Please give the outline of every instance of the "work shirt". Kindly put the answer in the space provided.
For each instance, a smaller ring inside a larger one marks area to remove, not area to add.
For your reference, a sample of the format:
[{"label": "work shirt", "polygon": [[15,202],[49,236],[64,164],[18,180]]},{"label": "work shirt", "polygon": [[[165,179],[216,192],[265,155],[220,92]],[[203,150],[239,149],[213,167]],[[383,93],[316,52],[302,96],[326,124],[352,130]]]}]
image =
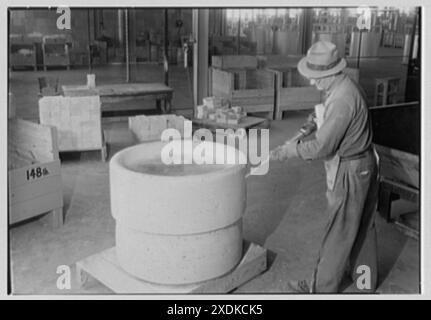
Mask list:
[{"label": "work shirt", "polygon": [[324,160],[329,159],[338,154],[341,159],[346,158],[355,157],[366,151],[371,147],[372,139],[372,130],[367,105],[364,96],[358,87],[347,75],[341,74],[334,79],[334,81],[327,90],[327,97],[324,104],[324,119],[313,140],[299,142],[297,146],[298,155],[305,160],[323,159]]}]

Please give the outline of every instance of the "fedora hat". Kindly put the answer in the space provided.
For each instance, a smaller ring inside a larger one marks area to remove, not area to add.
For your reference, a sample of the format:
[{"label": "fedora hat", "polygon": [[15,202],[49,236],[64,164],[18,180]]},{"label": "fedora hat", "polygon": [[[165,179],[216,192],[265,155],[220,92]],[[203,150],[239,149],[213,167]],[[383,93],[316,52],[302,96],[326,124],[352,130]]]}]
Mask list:
[{"label": "fedora hat", "polygon": [[340,72],[347,66],[345,59],[339,57],[337,48],[333,43],[326,41],[320,40],[312,45],[308,51],[306,56],[299,61],[298,66],[298,70],[301,74],[307,78],[320,78],[329,76]]}]

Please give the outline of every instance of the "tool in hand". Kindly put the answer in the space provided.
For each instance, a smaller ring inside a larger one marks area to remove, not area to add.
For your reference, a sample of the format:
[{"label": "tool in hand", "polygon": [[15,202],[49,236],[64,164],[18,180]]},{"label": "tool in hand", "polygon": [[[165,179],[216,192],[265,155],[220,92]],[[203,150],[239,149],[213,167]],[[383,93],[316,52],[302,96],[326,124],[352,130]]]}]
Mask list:
[{"label": "tool in hand", "polygon": [[[317,128],[317,126],[314,120],[315,114],[316,113],[312,113],[309,117],[309,119],[300,129],[294,136],[285,142],[285,144],[295,142],[313,133]],[[245,176],[245,178],[247,178],[258,170],[259,170],[259,167],[266,163],[270,161],[270,156],[271,152],[275,150],[278,146],[270,151],[268,157],[263,160],[260,164],[259,166],[250,168],[250,170]]]}]

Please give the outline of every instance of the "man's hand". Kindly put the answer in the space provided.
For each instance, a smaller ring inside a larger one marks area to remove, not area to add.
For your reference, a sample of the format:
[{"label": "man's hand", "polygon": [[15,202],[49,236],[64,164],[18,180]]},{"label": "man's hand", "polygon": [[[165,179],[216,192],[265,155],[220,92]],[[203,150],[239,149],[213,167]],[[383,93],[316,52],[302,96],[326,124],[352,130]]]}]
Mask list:
[{"label": "man's hand", "polygon": [[271,151],[269,156],[271,161],[272,160],[276,160],[283,161],[289,159],[289,158],[298,157],[298,154],[296,149],[297,141],[292,141],[294,142],[287,142],[283,145],[277,147]]},{"label": "man's hand", "polygon": [[316,113],[314,112],[310,114],[309,115],[307,118],[307,122],[310,122],[317,123],[316,119],[317,121]]}]

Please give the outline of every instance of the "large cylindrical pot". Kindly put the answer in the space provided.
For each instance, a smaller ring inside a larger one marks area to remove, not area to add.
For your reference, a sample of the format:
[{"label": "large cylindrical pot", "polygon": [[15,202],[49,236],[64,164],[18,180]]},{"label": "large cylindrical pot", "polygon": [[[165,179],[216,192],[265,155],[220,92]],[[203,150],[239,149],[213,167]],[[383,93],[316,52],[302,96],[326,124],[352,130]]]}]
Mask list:
[{"label": "large cylindrical pot", "polygon": [[[244,211],[246,198],[245,173],[245,165],[238,164],[224,165],[207,165],[201,166],[196,164],[174,165],[168,166],[161,163],[160,156],[163,148],[167,146],[167,142],[154,142],[142,144],[125,149],[113,156],[110,163],[111,212],[116,222],[116,247],[117,257],[121,267],[131,274],[146,281],[163,284],[183,284],[199,282],[219,277],[231,271],[240,261],[242,254],[242,215]],[[227,146],[222,146],[226,153],[238,153],[237,149]],[[184,153],[190,153],[197,145],[196,141],[188,151],[186,147]],[[182,139],[171,143],[184,144]],[[211,145],[218,145],[211,142],[202,142]],[[216,157],[224,156],[215,152]]]}]

